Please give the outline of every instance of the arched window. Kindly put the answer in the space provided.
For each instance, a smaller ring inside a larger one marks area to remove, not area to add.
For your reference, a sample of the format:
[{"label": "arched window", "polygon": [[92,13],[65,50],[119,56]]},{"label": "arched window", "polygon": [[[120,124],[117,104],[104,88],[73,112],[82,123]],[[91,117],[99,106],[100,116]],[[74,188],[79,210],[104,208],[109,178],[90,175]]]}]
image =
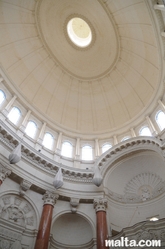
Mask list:
[{"label": "arched window", "polygon": [[155,119],[161,131],[162,130],[165,128],[165,113],[162,111],[158,111],[155,117]]},{"label": "arched window", "polygon": [[9,119],[12,123],[17,124],[18,121],[21,116],[21,112],[19,108],[15,107],[13,107],[9,113],[8,116]]},{"label": "arched window", "polygon": [[48,133],[45,133],[43,141],[44,148],[45,147],[51,150],[53,146],[54,139],[52,135],[51,134],[47,132]]},{"label": "arched window", "polygon": [[93,158],[92,147],[88,145],[86,145],[82,147],[82,160],[93,160]]},{"label": "arched window", "polygon": [[32,138],[34,138],[37,130],[37,126],[35,122],[33,121],[29,121],[26,127],[25,131],[28,136]]},{"label": "arched window", "polygon": [[103,145],[102,148],[102,153],[106,152],[106,151],[112,147],[113,146],[109,143],[107,143]]},{"label": "arched window", "polygon": [[146,126],[144,127],[142,127],[139,131],[139,135],[142,136],[152,136],[150,129]]},{"label": "arched window", "polygon": [[124,136],[126,137],[122,138],[121,142],[125,141],[126,140],[130,139],[130,136]]},{"label": "arched window", "polygon": [[66,157],[72,158],[73,148],[72,144],[69,142],[63,142],[61,151],[61,155],[62,155]]},{"label": "arched window", "polygon": [[5,93],[1,90],[0,91],[0,106],[6,98],[6,97]]}]

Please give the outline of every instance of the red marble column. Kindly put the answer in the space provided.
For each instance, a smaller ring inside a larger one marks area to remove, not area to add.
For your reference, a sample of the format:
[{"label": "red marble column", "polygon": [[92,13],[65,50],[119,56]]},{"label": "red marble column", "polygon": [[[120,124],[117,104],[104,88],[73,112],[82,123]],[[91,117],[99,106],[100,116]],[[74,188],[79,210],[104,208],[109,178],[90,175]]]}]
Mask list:
[{"label": "red marble column", "polygon": [[97,249],[107,249],[107,247],[105,245],[105,240],[107,240],[108,236],[107,224],[106,215],[107,200],[102,198],[101,198],[97,200],[94,200],[94,207],[96,211],[97,233]]},{"label": "red marble column", "polygon": [[57,199],[58,199],[58,195],[54,193],[52,193],[48,191],[46,191],[43,198],[44,202],[42,214],[41,218],[38,232],[34,249],[48,249],[50,232],[52,219],[53,209]]}]

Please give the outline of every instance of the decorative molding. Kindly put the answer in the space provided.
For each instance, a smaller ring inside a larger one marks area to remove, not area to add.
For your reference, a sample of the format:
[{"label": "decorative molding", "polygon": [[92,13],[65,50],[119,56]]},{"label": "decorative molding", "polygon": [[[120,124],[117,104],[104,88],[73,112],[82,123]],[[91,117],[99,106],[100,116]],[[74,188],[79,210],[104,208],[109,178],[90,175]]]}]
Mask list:
[{"label": "decorative molding", "polygon": [[[1,239],[0,242],[0,248],[5,249],[15,249],[20,248],[18,249],[22,248],[22,246],[20,242],[16,240],[13,242],[14,241],[9,241],[5,239]],[[28,247],[23,247],[23,249],[27,248]]]},{"label": "decorative molding", "polygon": [[66,166],[51,159],[40,153],[24,141],[16,134],[12,131],[1,121],[0,122],[0,141],[11,150],[13,150],[13,149],[17,143],[21,142],[22,146],[22,159],[24,159],[32,165],[33,165],[37,168],[43,168],[41,169],[48,172],[53,175],[57,173],[59,168],[60,168],[61,166],[64,179],[65,180],[77,182],[92,183],[93,176],[93,172],[88,170],[88,171],[80,169],[74,169]]},{"label": "decorative molding", "polygon": [[23,229],[26,228],[32,228],[36,227],[36,215],[35,211],[31,205],[31,204],[27,202],[24,198],[20,198],[19,196],[12,194],[8,194],[1,197],[0,198],[0,216],[3,220],[11,223],[11,225],[16,225],[22,227]]},{"label": "decorative molding", "polygon": [[142,173],[136,176],[132,179],[129,182],[126,186],[125,189],[125,195],[130,195],[128,194],[134,195],[138,195],[142,201],[145,201],[153,198],[155,192],[156,193],[159,195],[162,193],[163,189],[165,189],[165,182],[163,182],[161,178],[155,174],[154,173],[146,172],[147,173]]},{"label": "decorative molding", "polygon": [[136,176],[132,179],[129,181],[124,190],[125,194],[123,195],[118,194],[111,191],[108,192],[109,197],[114,200],[123,203],[140,203],[154,199],[165,193],[165,183],[160,177],[155,174],[150,172],[145,172],[147,173],[142,173]]},{"label": "decorative molding", "polygon": [[[123,237],[127,237],[129,241],[133,239],[137,241],[138,242],[141,240],[161,240],[161,248],[163,249],[165,245],[165,228],[164,230],[165,224],[165,219],[162,219],[154,222],[152,221],[141,222],[131,227],[125,228],[117,235],[113,237],[113,240],[120,240],[122,236]],[[112,237],[110,236],[108,237],[112,239]],[[123,247],[124,249],[127,247]]]},{"label": "decorative molding", "polygon": [[76,213],[77,212],[77,208],[79,204],[79,200],[81,199],[76,198],[72,198],[70,199],[71,211],[72,213]]},{"label": "decorative molding", "polygon": [[123,142],[118,144],[111,148],[100,157],[95,163],[95,167],[99,166],[101,167],[101,171],[103,178],[112,166],[113,165],[115,161],[120,160],[126,156],[128,157],[129,154],[142,151],[150,151],[158,153],[162,158],[162,159],[165,158],[165,148],[162,143],[162,141],[158,138],[156,137],[142,136],[140,137],[132,138]]},{"label": "decorative molding", "polygon": [[94,205],[94,206],[96,213],[99,211],[106,211],[107,206],[107,202],[108,203],[106,198],[100,198],[98,199],[94,199],[94,203],[93,201]]},{"label": "decorative molding", "polygon": [[26,191],[29,190],[32,184],[32,183],[28,181],[23,179],[20,185],[20,195],[23,196],[24,196]]},{"label": "decorative molding", "polygon": [[0,163],[0,181],[2,181],[2,182],[10,175],[12,171],[10,169],[6,168]]},{"label": "decorative molding", "polygon": [[59,195],[58,194],[54,192],[46,191],[46,192],[43,197],[42,200],[43,198],[44,204],[44,205],[48,204],[54,206],[56,202],[59,197]]}]

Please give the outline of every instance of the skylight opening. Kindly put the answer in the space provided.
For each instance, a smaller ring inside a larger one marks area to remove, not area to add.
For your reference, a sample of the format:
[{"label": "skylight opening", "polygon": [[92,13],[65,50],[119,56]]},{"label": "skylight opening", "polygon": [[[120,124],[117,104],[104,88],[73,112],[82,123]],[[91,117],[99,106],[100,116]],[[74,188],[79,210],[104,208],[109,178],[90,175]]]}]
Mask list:
[{"label": "skylight opening", "polygon": [[79,47],[88,47],[92,40],[92,33],[90,28],[86,21],[83,20],[83,19],[76,17],[70,20],[67,25],[67,32],[70,39],[73,43]]}]

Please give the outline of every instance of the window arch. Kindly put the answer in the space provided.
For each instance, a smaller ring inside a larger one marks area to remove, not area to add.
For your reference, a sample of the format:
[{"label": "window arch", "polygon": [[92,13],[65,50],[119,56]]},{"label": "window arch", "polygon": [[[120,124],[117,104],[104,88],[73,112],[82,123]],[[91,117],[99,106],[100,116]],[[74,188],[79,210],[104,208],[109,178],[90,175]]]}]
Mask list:
[{"label": "window arch", "polygon": [[9,119],[12,123],[17,124],[17,123],[21,116],[21,112],[19,108],[15,107],[13,107],[9,113],[8,116]]},{"label": "window arch", "polygon": [[156,114],[155,119],[161,131],[165,128],[165,113],[162,111],[158,111]]},{"label": "window arch", "polygon": [[69,142],[63,142],[61,151],[61,155],[65,156],[66,157],[72,158],[73,150],[73,145]]},{"label": "window arch", "polygon": [[26,127],[25,132],[29,137],[34,138],[37,130],[37,124],[33,121],[29,121]]},{"label": "window arch", "polygon": [[152,136],[150,129],[146,126],[142,127],[139,131],[139,135],[142,136]]},{"label": "window arch", "polygon": [[122,142],[131,138],[130,136],[126,136],[122,138],[121,141]]},{"label": "window arch", "polygon": [[0,90],[0,106],[6,98],[6,96],[4,92],[5,91]]},{"label": "window arch", "polygon": [[45,147],[51,150],[53,146],[54,139],[52,135],[50,133],[46,132],[44,136],[43,143],[44,147]]},{"label": "window arch", "polygon": [[82,160],[93,160],[93,158],[92,147],[90,145],[86,145],[82,147]]},{"label": "window arch", "polygon": [[112,147],[113,146],[109,143],[107,143],[103,145],[102,148],[102,153],[106,152],[106,151]]}]

